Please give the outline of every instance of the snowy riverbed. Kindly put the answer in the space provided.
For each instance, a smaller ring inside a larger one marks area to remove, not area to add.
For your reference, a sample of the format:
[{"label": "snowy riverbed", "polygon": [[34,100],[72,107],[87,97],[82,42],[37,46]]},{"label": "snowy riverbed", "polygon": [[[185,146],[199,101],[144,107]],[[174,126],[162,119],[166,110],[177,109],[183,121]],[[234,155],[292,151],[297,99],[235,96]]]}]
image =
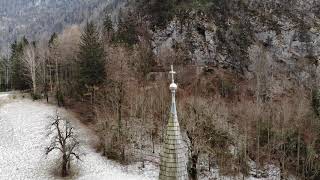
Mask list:
[{"label": "snowy riverbed", "polygon": [[[45,155],[45,148],[50,141],[46,137],[46,127],[50,121],[49,116],[53,115],[57,109],[56,107],[39,102],[34,102],[30,100],[17,98],[15,100],[10,98],[10,94],[0,93],[0,179],[57,179],[54,173],[58,158],[58,154],[53,154]],[[157,179],[157,168],[151,166],[140,171],[136,165],[125,167],[106,159],[94,151],[92,144],[98,139],[91,132],[76,121],[72,121],[73,126],[77,129],[77,133],[82,143],[81,148],[85,154],[77,164],[73,164],[73,168],[76,172],[72,179],[94,179],[117,180],[140,180]],[[60,114],[63,116],[68,114],[65,110],[59,109]]]}]

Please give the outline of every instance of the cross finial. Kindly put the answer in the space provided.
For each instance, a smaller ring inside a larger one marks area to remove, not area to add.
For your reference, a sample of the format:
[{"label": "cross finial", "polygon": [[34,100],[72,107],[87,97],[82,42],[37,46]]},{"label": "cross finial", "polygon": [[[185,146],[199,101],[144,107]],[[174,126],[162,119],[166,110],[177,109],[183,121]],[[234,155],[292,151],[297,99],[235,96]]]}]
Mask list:
[{"label": "cross finial", "polygon": [[171,93],[175,93],[177,89],[177,86],[174,81],[174,74],[176,74],[176,73],[173,69],[173,65],[171,65],[171,71],[169,72],[171,75],[172,79],[172,83],[170,85],[170,90],[173,92]]},{"label": "cross finial", "polygon": [[169,72],[171,75],[172,79],[172,83],[174,83],[174,74],[176,74],[176,73],[173,69],[173,65],[171,65],[171,71]]}]

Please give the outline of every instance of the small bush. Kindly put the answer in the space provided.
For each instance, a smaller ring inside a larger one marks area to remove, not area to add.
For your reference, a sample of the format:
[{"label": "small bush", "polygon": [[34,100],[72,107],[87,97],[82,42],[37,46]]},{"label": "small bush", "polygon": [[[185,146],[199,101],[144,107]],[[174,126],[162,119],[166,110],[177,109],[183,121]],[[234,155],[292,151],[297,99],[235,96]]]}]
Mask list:
[{"label": "small bush", "polygon": [[272,139],[273,138],[275,134],[273,130],[272,131],[272,127],[271,123],[263,122],[261,122],[259,127],[260,135],[260,140],[259,142],[260,146],[264,147],[264,146],[268,145],[268,140]]},{"label": "small bush", "polygon": [[56,99],[59,107],[64,106],[64,95],[63,94],[59,89],[56,94]]},{"label": "small bush", "polygon": [[248,159],[246,158],[244,150],[240,150],[239,154],[238,152],[237,160],[239,164],[240,172],[245,176],[249,176],[250,171],[250,167],[248,163]]},{"label": "small bush", "polygon": [[124,164],[125,162],[125,160],[121,145],[119,141],[119,140],[115,134],[112,135],[111,143],[108,145],[107,146],[105,150],[106,150],[105,154],[107,157],[107,158],[118,162]]},{"label": "small bush", "polygon": [[227,97],[231,96],[235,88],[233,83],[232,82],[228,80],[220,79],[219,82],[218,86],[219,88],[219,92],[222,97]]},{"label": "small bush", "polygon": [[35,93],[31,93],[31,96],[33,100],[37,100],[41,99],[41,96],[40,95]]}]

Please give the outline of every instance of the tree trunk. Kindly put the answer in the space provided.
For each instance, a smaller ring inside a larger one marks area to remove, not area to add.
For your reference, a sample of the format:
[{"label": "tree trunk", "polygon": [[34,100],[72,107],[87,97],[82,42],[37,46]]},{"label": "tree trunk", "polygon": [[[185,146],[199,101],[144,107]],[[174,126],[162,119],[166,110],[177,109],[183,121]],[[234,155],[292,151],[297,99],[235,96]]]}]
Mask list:
[{"label": "tree trunk", "polygon": [[64,153],[63,157],[62,166],[62,174],[61,172],[62,177],[66,177],[68,175],[67,168],[67,157]]},{"label": "tree trunk", "polygon": [[59,73],[58,62],[56,58],[55,60],[55,69],[56,73],[55,71],[56,79],[56,86],[59,86]]},{"label": "tree trunk", "polygon": [[71,167],[71,159],[69,159],[67,165],[68,163],[67,170],[70,171]]},{"label": "tree trunk", "polygon": [[257,124],[257,129],[258,133],[257,138],[257,150],[256,165],[256,176],[259,177],[260,177],[259,173],[260,165],[260,119],[258,119]]},{"label": "tree trunk", "polygon": [[198,180],[197,167],[198,157],[198,153],[193,153],[191,157],[191,161],[190,170],[189,169],[190,173],[190,179],[193,180]]},{"label": "tree trunk", "polygon": [[32,79],[33,83],[32,81],[33,87],[33,94],[36,95],[37,88],[36,83],[36,79],[35,75],[36,74],[32,75]]},{"label": "tree trunk", "polygon": [[189,155],[189,161],[188,159],[189,163],[188,166],[189,176],[190,180],[196,180],[198,179],[197,172],[197,164],[199,155],[199,151],[195,151],[194,147],[195,147],[193,138],[191,136],[187,130],[187,134],[189,141],[190,139],[190,146],[191,158]]},{"label": "tree trunk", "polygon": [[284,180],[285,178],[284,174],[284,170],[282,162],[282,160],[280,160],[280,180]]},{"label": "tree trunk", "polygon": [[297,144],[298,142],[297,147],[297,167],[296,172],[297,170],[297,176],[299,176],[300,164],[300,131],[298,128],[298,140]]},{"label": "tree trunk", "polygon": [[211,154],[209,154],[208,157],[208,168],[209,172],[211,172],[211,168],[212,164],[211,159]]},{"label": "tree trunk", "polygon": [[151,135],[152,141],[152,153],[155,153],[155,141],[154,143],[155,139],[153,134]]},{"label": "tree trunk", "polygon": [[120,143],[121,151],[121,158],[124,163],[125,160],[125,154],[124,139],[122,131],[122,111],[123,95],[123,86],[122,81],[119,86],[119,91],[118,108],[118,135]]},{"label": "tree trunk", "polygon": [[53,86],[52,77],[52,73],[51,66],[48,68],[50,68],[49,71],[49,75],[50,87],[50,91],[52,94],[53,90]]},{"label": "tree trunk", "polygon": [[8,89],[9,85],[9,72],[7,66],[6,68],[6,91],[8,91],[9,87]]}]

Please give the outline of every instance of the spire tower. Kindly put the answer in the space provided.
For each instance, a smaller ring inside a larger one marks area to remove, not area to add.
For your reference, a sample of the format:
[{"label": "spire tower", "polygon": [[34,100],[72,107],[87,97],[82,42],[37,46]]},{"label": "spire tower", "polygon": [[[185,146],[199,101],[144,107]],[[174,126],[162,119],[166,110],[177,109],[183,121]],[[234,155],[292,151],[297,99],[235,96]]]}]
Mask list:
[{"label": "spire tower", "polygon": [[175,97],[177,86],[174,81],[174,75],[177,73],[173,70],[173,66],[172,64],[170,74],[171,74],[172,82],[170,85],[170,88],[172,96],[172,101],[171,110],[168,123],[165,132],[164,143],[161,150],[160,171],[159,180],[185,180],[187,179],[186,156],[185,149],[180,130],[180,128],[177,116],[176,104]]}]

